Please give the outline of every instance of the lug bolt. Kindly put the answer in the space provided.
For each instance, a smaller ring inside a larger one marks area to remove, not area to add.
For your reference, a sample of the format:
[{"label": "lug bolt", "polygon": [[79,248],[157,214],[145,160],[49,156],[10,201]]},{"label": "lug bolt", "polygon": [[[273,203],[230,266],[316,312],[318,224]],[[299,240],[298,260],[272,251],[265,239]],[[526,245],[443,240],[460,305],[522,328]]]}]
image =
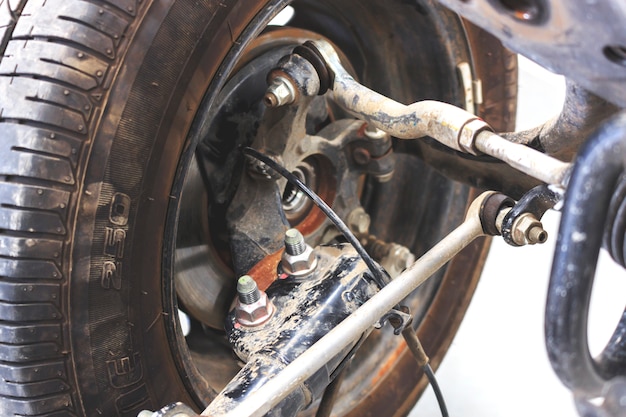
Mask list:
[{"label": "lug bolt", "polygon": [[264,96],[264,102],[267,107],[278,107],[293,103],[296,97],[296,88],[290,80],[282,76],[278,76],[273,79]]}]

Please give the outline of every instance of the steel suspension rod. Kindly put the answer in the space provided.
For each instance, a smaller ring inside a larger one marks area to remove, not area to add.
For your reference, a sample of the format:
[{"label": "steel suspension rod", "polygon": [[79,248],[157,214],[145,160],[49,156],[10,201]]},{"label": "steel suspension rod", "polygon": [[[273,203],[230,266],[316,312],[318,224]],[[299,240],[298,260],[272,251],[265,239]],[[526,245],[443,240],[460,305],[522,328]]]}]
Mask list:
[{"label": "steel suspension rod", "polygon": [[[484,193],[473,202],[468,211],[465,221],[384,288],[297,358],[270,381],[244,400],[234,409],[224,415],[224,417],[259,417],[264,415],[301,384],[313,375],[329,358],[339,354],[373,326],[379,319],[424,282],[453,257],[478,237],[485,235],[480,218],[481,207],[490,193]],[[202,415],[208,415],[206,409]]]}]

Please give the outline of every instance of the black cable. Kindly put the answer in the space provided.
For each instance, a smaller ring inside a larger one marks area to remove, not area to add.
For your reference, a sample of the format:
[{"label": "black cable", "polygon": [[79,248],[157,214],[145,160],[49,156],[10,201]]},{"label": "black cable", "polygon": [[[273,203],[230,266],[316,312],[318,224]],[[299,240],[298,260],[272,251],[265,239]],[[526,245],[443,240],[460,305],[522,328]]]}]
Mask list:
[{"label": "black cable", "polygon": [[319,404],[315,417],[330,417],[336,400],[339,394],[340,388],[347,374],[348,365],[353,361],[354,354],[347,357],[344,361],[346,366],[342,366],[338,371],[332,372],[336,375],[325,389]]},{"label": "black cable", "polygon": [[[294,175],[268,156],[252,148],[244,147],[243,153],[261,161],[286,179],[292,184],[297,187],[309,197],[325,214],[335,225],[347,240],[355,249],[369,268],[378,284],[381,288],[386,285],[388,276],[367,252],[358,240],[341,219],[320,197],[303,183]],[[432,386],[443,417],[449,417],[444,398],[436,378],[417,336],[409,325],[403,333],[410,349],[415,356]],[[361,344],[364,338],[361,338],[360,343],[356,344],[347,358],[334,374],[339,379],[328,394],[331,398],[335,395],[341,382],[341,374],[345,372],[345,367],[351,360],[356,350]],[[335,399],[328,399],[330,410]]]},{"label": "black cable", "polygon": [[439,407],[441,411],[442,417],[449,417],[447,407],[441,390],[431,366],[427,363],[426,365],[422,367],[429,381],[429,382],[432,387],[436,397]]},{"label": "black cable", "polygon": [[429,363],[430,362],[429,358],[426,354],[422,345],[413,328],[410,324],[402,330],[402,334],[410,351],[414,356],[418,364],[426,375],[432,387],[438,403],[442,416],[443,417],[447,417],[449,416],[443,395],[433,371]]},{"label": "black cable", "polygon": [[386,272],[377,264],[342,220],[321,198],[294,175],[275,161],[266,155],[250,147],[244,147],[241,151],[245,154],[261,161],[282,176],[308,196],[336,226],[346,239],[355,249],[368,267],[372,274],[374,279],[381,289],[390,281]]}]

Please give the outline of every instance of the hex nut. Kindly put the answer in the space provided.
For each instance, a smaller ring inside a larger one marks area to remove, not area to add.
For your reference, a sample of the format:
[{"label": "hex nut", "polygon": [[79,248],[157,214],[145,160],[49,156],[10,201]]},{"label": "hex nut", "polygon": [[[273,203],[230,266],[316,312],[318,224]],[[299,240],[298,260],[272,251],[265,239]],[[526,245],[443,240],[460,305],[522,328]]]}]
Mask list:
[{"label": "hex nut", "polygon": [[244,304],[238,299],[236,304],[235,315],[237,322],[244,326],[251,327],[261,325],[270,319],[275,310],[274,306],[268,298],[266,292],[261,292],[261,297],[255,302],[251,304]]},{"label": "hex nut", "polygon": [[390,275],[393,279],[415,262],[415,255],[407,248],[398,244],[392,243],[388,244],[389,250],[388,254],[381,259],[380,263]]},{"label": "hex nut", "polygon": [[371,223],[371,219],[368,213],[361,207],[356,207],[348,216],[347,222],[349,227],[354,233],[362,235],[367,234]]},{"label": "hex nut", "polygon": [[282,256],[282,268],[289,275],[297,277],[305,276],[314,271],[317,265],[317,257],[314,250],[307,244],[302,254],[295,255],[291,255],[285,251]]},{"label": "hex nut", "polygon": [[278,107],[293,103],[297,96],[296,88],[292,81],[285,77],[281,76],[276,76],[272,81],[264,97],[265,104],[269,107]]},{"label": "hex nut", "polygon": [[397,268],[401,271],[407,268],[415,262],[415,257],[408,248],[400,245],[394,244],[390,252],[389,256],[395,260],[395,264]]},{"label": "hex nut", "polygon": [[513,241],[520,246],[528,244],[544,243],[547,237],[547,235],[540,221],[535,218],[535,216],[529,213],[524,213],[516,220],[512,226],[511,235]]}]

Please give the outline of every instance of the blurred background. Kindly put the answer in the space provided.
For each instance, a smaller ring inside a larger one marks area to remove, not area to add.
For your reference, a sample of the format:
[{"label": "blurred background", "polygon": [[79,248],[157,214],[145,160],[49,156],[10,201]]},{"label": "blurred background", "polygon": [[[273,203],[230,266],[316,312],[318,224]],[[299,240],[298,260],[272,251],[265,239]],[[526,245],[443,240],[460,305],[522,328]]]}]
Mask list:
[{"label": "blurred background", "polygon": [[[578,417],[570,392],[560,383],[551,368],[544,345],[543,317],[552,256],[560,214],[548,211],[543,221],[550,238],[546,244],[517,248],[509,246],[499,237],[495,238],[481,279],[467,314],[454,341],[437,374],[451,416],[512,417],[543,416]],[[624,309],[624,296],[626,292],[626,272],[618,266],[603,251],[596,277],[589,321],[589,341],[592,354],[598,354],[606,344]],[[527,59],[520,57],[519,98],[517,130],[523,130],[540,124],[559,112],[563,102],[565,85],[563,78],[547,71]],[[441,415],[432,390],[430,387],[409,417],[428,417]]]}]

